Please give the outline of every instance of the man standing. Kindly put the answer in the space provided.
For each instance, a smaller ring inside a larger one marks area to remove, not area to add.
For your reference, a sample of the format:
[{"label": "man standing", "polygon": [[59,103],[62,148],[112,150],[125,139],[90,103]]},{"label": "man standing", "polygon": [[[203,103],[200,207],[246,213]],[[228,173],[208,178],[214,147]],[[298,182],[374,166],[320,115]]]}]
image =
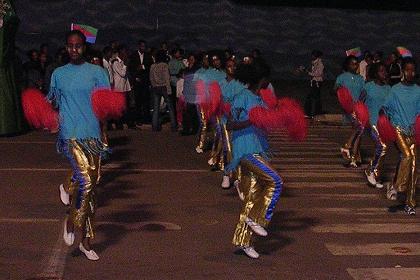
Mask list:
[{"label": "man standing", "polygon": [[185,66],[182,61],[181,49],[177,48],[173,50],[172,54],[172,58],[169,62],[168,67],[169,65],[170,78],[170,82],[171,90],[172,94],[171,94],[170,98],[172,102],[171,102],[175,107],[176,101],[177,103],[176,96],[176,85],[179,79],[178,75],[181,70],[185,68]]},{"label": "man standing", "polygon": [[128,69],[131,79],[131,84],[133,87],[135,98],[137,115],[136,118],[137,126],[141,126],[142,123],[151,123],[150,108],[150,92],[149,88],[150,84],[149,79],[149,75],[150,67],[153,62],[153,60],[150,54],[146,52],[146,42],[143,40],[138,40],[138,50],[135,52],[133,54],[129,60]]}]

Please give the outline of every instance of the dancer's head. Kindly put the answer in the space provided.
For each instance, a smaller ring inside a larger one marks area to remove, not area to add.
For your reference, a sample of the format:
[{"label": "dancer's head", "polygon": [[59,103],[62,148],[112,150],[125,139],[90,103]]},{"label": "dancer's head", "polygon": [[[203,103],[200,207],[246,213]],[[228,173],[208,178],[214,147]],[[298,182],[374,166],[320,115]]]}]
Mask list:
[{"label": "dancer's head", "polygon": [[373,79],[376,83],[381,84],[382,84],[386,83],[387,79],[387,72],[385,66],[382,62],[378,62],[380,63],[375,63],[370,66],[369,73],[369,77]]},{"label": "dancer's head", "polygon": [[251,90],[252,90],[256,91],[258,86],[259,78],[259,76],[256,68],[253,64],[249,64],[241,63],[241,65],[240,63],[236,69],[235,76],[235,77],[238,81],[246,85]]},{"label": "dancer's head", "polygon": [[416,68],[416,63],[414,59],[409,57],[404,59],[402,63],[403,78],[403,82],[411,84],[414,83],[416,72],[415,74]]},{"label": "dancer's head", "polygon": [[80,31],[78,30],[72,30],[66,34],[66,49],[69,55],[70,61],[70,63],[75,64],[80,64],[84,62],[84,58],[83,56],[86,49],[86,38],[84,34]]},{"label": "dancer's head", "polygon": [[359,64],[356,57],[352,55],[348,56],[347,56],[344,62],[343,69],[344,67],[344,71],[353,73],[357,73],[356,72],[358,68]]},{"label": "dancer's head", "polygon": [[225,68],[227,76],[231,78],[234,78],[235,75],[236,65],[235,61],[232,59],[228,59],[226,63]]}]

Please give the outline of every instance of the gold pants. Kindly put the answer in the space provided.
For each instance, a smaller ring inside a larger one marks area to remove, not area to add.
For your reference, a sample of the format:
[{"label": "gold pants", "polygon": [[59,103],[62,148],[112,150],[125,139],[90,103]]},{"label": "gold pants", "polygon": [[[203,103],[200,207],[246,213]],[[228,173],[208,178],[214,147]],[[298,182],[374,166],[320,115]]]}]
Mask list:
[{"label": "gold pants", "polygon": [[215,132],[214,137],[214,141],[210,155],[210,159],[220,170],[224,171],[224,167],[232,160],[232,150],[230,140],[230,136],[225,124],[222,122],[220,117],[216,117]]},{"label": "gold pants", "polygon": [[411,207],[416,207],[415,193],[416,191],[416,182],[417,178],[416,173],[416,149],[415,138],[411,136],[404,135],[400,129],[396,128],[397,139],[396,140],[396,146],[400,153],[400,159],[397,166],[396,171],[394,178],[393,183],[394,188],[399,192],[405,192],[407,197],[406,204]]},{"label": "gold pants", "polygon": [[204,150],[206,144],[207,132],[207,119],[206,119],[204,111],[200,108],[200,119],[201,125],[199,133],[198,142],[197,148],[203,149]]},{"label": "gold pants", "polygon": [[93,238],[94,236],[93,219],[95,211],[95,199],[94,195],[95,187],[100,178],[100,155],[95,155],[87,151],[76,140],[70,140],[71,142],[67,156],[71,163],[73,169],[66,186],[66,190],[71,196],[70,217],[75,226],[82,229],[85,237]]},{"label": "gold pants", "polygon": [[367,172],[371,174],[373,173],[376,179],[380,179],[381,171],[383,163],[383,160],[387,152],[387,147],[385,143],[381,140],[379,133],[376,126],[372,125],[370,128],[370,133],[372,138],[375,143],[375,152],[374,157],[371,161],[367,169]]},{"label": "gold pants", "polygon": [[353,132],[347,142],[344,144],[343,148],[345,148],[349,150],[350,154],[350,158],[348,158],[348,160],[356,163],[361,163],[362,161],[360,153],[361,136],[362,136],[364,130],[361,126],[356,126]]},{"label": "gold pants", "polygon": [[240,218],[235,231],[232,243],[237,246],[250,246],[253,233],[252,229],[245,222],[246,218],[249,218],[253,221],[264,227],[268,226],[273,214],[274,209],[282,191],[283,184],[282,180],[276,171],[260,155],[250,155],[241,160],[240,166],[241,168],[241,174],[240,189],[244,192],[245,198],[244,204],[240,214]]}]

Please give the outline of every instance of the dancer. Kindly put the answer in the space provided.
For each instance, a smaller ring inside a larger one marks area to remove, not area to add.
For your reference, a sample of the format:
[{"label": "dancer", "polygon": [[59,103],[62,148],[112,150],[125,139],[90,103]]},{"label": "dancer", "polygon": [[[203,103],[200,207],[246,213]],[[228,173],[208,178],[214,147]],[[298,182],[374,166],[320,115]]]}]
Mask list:
[{"label": "dancer", "polygon": [[63,203],[70,206],[69,216],[65,218],[63,238],[68,247],[73,244],[75,237],[75,228],[80,229],[83,236],[79,248],[89,260],[99,260],[98,254],[91,248],[91,241],[94,237],[93,218],[95,211],[95,201],[94,196],[95,188],[100,176],[101,155],[107,152],[108,147],[101,142],[99,122],[93,111],[91,99],[92,91],[97,88],[110,88],[109,80],[105,70],[98,66],[86,62],[83,56],[86,46],[86,37],[79,31],[75,30],[68,33],[66,37],[66,48],[70,58],[70,63],[56,69],[52,74],[50,90],[47,98],[56,105],[59,111],[60,120],[59,127],[59,134],[57,144],[58,151],[66,156],[72,167],[72,174],[68,180],[68,184],[60,185],[60,197]]},{"label": "dancer", "polygon": [[391,88],[390,86],[386,84],[387,78],[386,68],[383,63],[376,63],[371,66],[369,75],[373,80],[373,81],[366,83],[362,92],[360,99],[366,104],[369,111],[369,116],[370,126],[367,128],[375,145],[374,157],[365,171],[365,174],[370,185],[379,189],[384,188],[380,178],[383,159],[387,151],[387,145],[382,141],[377,128],[377,123],[379,111],[384,104],[390,92]]},{"label": "dancer", "polygon": [[[222,82],[221,86],[223,101],[224,104],[226,104],[228,108],[235,97],[235,96],[241,92],[245,88],[244,84],[235,79],[236,64],[233,59],[229,59],[226,63],[226,79]],[[226,124],[228,118],[230,113],[223,110],[223,114],[221,118],[221,134],[223,146],[223,150],[225,162],[225,165],[229,164],[232,159],[232,149],[230,133],[227,131]],[[234,182],[237,179],[238,173],[237,171],[233,172],[227,172],[225,169],[223,172],[223,178],[221,186],[224,190],[230,188],[230,182],[231,176]]]},{"label": "dancer", "polygon": [[[208,121],[203,110],[202,109],[198,103],[200,119],[200,127],[198,139],[198,143],[196,147],[196,152],[200,154],[201,152],[202,154],[207,144],[206,142],[208,126]],[[195,76],[193,80],[193,82],[195,82],[205,75],[209,69],[209,57],[207,53],[203,53],[202,55],[201,64],[201,68],[196,71]]]},{"label": "dancer", "polygon": [[403,72],[402,82],[392,87],[390,95],[384,107],[384,111],[389,118],[391,122],[396,129],[396,146],[400,154],[400,159],[398,163],[392,185],[388,186],[387,195],[388,199],[393,200],[397,200],[397,192],[405,195],[405,212],[409,215],[416,215],[416,202],[415,198],[417,174],[416,169],[416,144],[413,130],[416,118],[420,111],[420,87],[414,83],[416,65],[414,60],[410,58],[406,58],[403,62],[402,68]]},{"label": "dancer", "polygon": [[[358,100],[364,85],[364,78],[356,73],[358,66],[358,62],[356,56],[351,55],[345,58],[344,69],[345,72],[339,75],[336,80],[334,89],[337,90],[341,87],[346,87],[350,92],[352,96],[353,102],[355,102]],[[357,167],[362,162],[360,154],[360,145],[361,137],[363,133],[363,129],[359,126],[357,121],[354,115],[348,117],[352,120],[354,127],[354,131],[348,140],[341,149],[342,154],[344,159],[348,161],[348,167]]]},{"label": "dancer", "polygon": [[257,94],[258,74],[253,65],[242,64],[238,68],[236,72],[237,79],[244,84],[248,85],[248,88],[244,88],[240,93],[235,95],[231,103],[231,118],[228,123],[228,129],[232,130],[233,159],[226,169],[227,172],[233,171],[239,164],[241,169],[241,179],[240,184],[242,190],[247,190],[244,194],[244,204],[240,216],[239,222],[236,227],[233,239],[233,244],[240,247],[249,258],[258,258],[259,255],[252,245],[252,240],[253,233],[262,236],[266,236],[267,232],[264,227],[268,226],[273,214],[275,207],[280,195],[283,184],[282,180],[273,167],[270,166],[267,155],[268,145],[267,139],[263,132],[252,124],[249,119],[249,112],[254,107],[263,105],[263,101]]}]

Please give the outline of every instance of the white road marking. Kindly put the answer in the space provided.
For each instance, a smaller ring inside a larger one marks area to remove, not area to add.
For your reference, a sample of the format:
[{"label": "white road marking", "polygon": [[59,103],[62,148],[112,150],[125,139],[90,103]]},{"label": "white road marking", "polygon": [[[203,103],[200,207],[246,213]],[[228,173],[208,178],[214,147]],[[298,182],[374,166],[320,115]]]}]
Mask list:
[{"label": "white road marking", "polygon": [[356,245],[354,244],[346,245],[335,243],[326,243],[325,245],[330,252],[334,255],[340,256],[357,255],[357,256],[364,255],[372,256],[395,255],[420,255],[420,243],[380,243],[364,244]]},{"label": "white road marking", "polygon": [[291,183],[286,182],[285,184],[285,188],[288,189],[288,188],[295,189],[317,188],[321,188],[321,189],[325,188],[329,189],[334,188],[340,188],[344,189],[351,188],[357,188],[361,189],[367,187],[366,183],[362,182],[327,182],[323,183],[317,182],[289,182]]},{"label": "white road marking", "polygon": [[52,223],[59,222],[59,219],[40,218],[0,218],[0,223]]},{"label": "white road marking", "polygon": [[[164,172],[172,173],[170,172],[179,173],[198,173],[209,172],[209,169],[152,169],[130,168],[121,168],[117,167],[113,168],[111,167],[105,166],[100,169],[105,170],[130,171],[141,172],[159,172],[166,173]],[[0,171],[23,171],[28,172],[26,171],[41,172],[67,172],[71,169],[67,168],[0,168]]]},{"label": "white road marking", "polygon": [[353,223],[347,224],[337,224],[321,225],[312,227],[312,231],[319,233],[373,233],[420,233],[420,223],[367,223],[363,224]]},{"label": "white road marking", "polygon": [[355,280],[399,280],[397,279],[406,280],[419,280],[420,271],[420,267],[414,267],[412,268],[348,268],[347,271],[351,276]]},{"label": "white road marking", "polygon": [[56,144],[56,141],[16,141],[12,142],[4,141],[0,141],[0,144]]},{"label": "white road marking", "polygon": [[[50,256],[46,266],[41,273],[37,275],[37,278],[46,279],[63,279],[64,272],[66,261],[66,259],[69,248],[70,247],[66,246],[63,240],[63,226],[61,226],[61,230],[58,238],[51,252],[50,251]],[[59,224],[62,225],[62,223]]]}]

